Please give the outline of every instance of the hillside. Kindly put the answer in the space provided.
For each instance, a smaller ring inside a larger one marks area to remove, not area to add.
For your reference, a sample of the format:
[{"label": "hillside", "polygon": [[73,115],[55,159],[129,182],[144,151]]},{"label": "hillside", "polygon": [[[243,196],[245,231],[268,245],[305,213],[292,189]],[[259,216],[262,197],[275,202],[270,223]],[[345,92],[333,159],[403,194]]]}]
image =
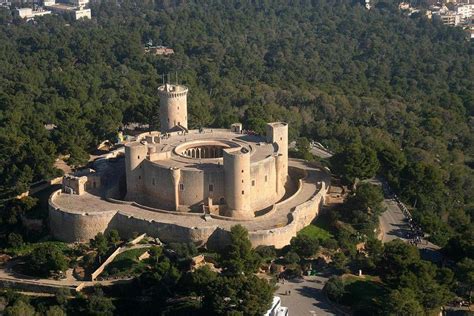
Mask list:
[{"label": "hillside", "polygon": [[[375,151],[381,166],[379,170],[403,196],[405,201],[417,207],[416,216],[439,244],[444,245],[449,238],[468,227],[474,208],[474,180],[472,168],[474,164],[474,79],[473,44],[468,42],[461,30],[440,25],[419,17],[410,18],[403,16],[390,4],[368,11],[358,4],[334,0],[304,1],[255,1],[162,1],[154,2],[102,1],[92,7],[95,15],[91,21],[68,21],[58,16],[47,16],[32,24],[12,19],[8,10],[0,11],[0,140],[2,148],[0,159],[1,198],[7,198],[25,190],[30,183],[58,174],[52,165],[58,154],[71,154],[70,165],[80,165],[87,160],[87,152],[102,140],[114,137],[121,124],[129,122],[148,123],[157,128],[157,89],[165,73],[190,87],[190,125],[224,127],[237,120],[243,121],[247,128],[259,130],[265,121],[284,120],[291,125],[291,138],[302,136],[317,140],[338,153],[356,144]],[[149,41],[174,48],[175,54],[169,58],[143,54],[143,46]],[[43,126],[50,123],[58,127],[48,132]]]}]

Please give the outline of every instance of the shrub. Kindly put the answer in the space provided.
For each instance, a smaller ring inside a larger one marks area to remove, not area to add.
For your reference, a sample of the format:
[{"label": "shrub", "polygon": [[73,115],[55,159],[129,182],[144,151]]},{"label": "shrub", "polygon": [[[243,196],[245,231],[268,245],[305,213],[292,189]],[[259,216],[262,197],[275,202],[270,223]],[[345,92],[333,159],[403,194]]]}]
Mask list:
[{"label": "shrub", "polygon": [[339,302],[345,293],[344,284],[343,280],[339,277],[331,277],[326,284],[324,288],[327,294],[330,299],[336,302]]}]

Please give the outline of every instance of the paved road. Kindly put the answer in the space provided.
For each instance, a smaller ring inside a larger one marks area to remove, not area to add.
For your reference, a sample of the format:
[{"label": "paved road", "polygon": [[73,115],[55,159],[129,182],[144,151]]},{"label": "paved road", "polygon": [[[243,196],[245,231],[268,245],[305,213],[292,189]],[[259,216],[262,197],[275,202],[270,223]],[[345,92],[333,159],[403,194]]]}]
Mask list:
[{"label": "paved road", "polygon": [[318,147],[314,146],[312,146],[310,150],[311,153],[316,156],[322,158],[327,159],[331,157],[332,157],[332,153],[329,152]]},{"label": "paved road", "polygon": [[[388,192],[387,188],[388,184],[384,183],[384,190],[385,198],[383,203],[386,209],[384,213],[380,216],[380,228],[382,232],[381,238],[382,242],[388,242],[397,238],[407,242],[410,241],[410,236],[411,230],[406,217],[397,202],[391,196]],[[442,260],[442,256],[439,251],[440,247],[422,238],[421,242],[417,246],[423,259],[438,262]],[[382,185],[383,181],[373,179],[368,182],[375,184]]]},{"label": "paved road", "polygon": [[399,238],[405,241],[408,241],[408,233],[410,232],[410,228],[408,224],[405,220],[405,216],[395,200],[389,198],[385,198],[383,203],[387,210],[381,215],[380,220],[380,227],[383,233],[382,236],[382,242],[388,242],[397,238]]},{"label": "paved road", "polygon": [[[330,158],[333,154],[326,150],[314,144],[311,144],[310,152],[314,155],[320,158],[324,158],[325,159]],[[296,143],[295,141],[291,141],[289,145],[290,148],[294,148],[296,147]]]},{"label": "paved road", "polygon": [[[305,276],[303,280],[297,281],[285,281],[285,284],[278,283],[279,288],[275,293],[275,295],[281,297],[282,305],[288,307],[289,315],[301,316],[310,315],[340,315],[328,301],[322,290],[328,278],[321,276]],[[292,294],[285,294],[290,290]]]}]

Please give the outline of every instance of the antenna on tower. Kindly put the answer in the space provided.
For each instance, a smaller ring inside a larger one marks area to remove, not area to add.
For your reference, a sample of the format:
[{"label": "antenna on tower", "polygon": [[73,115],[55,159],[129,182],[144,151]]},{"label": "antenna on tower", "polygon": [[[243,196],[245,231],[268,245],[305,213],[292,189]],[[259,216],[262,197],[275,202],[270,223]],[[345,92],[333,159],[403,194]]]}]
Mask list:
[{"label": "antenna on tower", "polygon": [[170,73],[168,73],[167,76],[167,82],[170,83]]},{"label": "antenna on tower", "polygon": [[178,85],[179,84],[178,79],[178,74],[176,70],[175,74],[176,78],[176,85]]},{"label": "antenna on tower", "polygon": [[164,74],[161,74],[162,82],[163,86],[165,83],[165,81]]}]

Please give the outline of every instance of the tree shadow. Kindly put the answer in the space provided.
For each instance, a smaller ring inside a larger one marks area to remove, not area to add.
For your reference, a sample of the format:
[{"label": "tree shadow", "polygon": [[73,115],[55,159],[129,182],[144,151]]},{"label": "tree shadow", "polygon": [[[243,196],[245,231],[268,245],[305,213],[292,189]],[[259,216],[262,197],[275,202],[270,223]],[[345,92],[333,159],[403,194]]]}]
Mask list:
[{"label": "tree shadow", "polygon": [[405,238],[404,239],[408,238],[408,232],[402,229],[394,229],[396,230],[391,230],[391,231],[386,233],[387,235],[394,236],[401,238]]},{"label": "tree shadow", "polygon": [[437,263],[441,262],[443,258],[441,253],[438,251],[434,249],[426,248],[420,248],[419,250],[421,258],[424,260],[430,261],[436,263]]},{"label": "tree shadow", "polygon": [[394,227],[399,227],[396,229],[391,230],[385,233],[388,235],[395,236],[401,238],[409,238],[409,236],[410,230],[408,225],[404,224],[389,224]]},{"label": "tree shadow", "polygon": [[332,306],[328,303],[324,293],[323,293],[322,289],[312,288],[314,287],[303,286],[302,288],[296,289],[299,295],[303,296],[304,297],[311,298],[316,300],[312,305],[319,308],[320,309],[329,312],[334,312]]}]

